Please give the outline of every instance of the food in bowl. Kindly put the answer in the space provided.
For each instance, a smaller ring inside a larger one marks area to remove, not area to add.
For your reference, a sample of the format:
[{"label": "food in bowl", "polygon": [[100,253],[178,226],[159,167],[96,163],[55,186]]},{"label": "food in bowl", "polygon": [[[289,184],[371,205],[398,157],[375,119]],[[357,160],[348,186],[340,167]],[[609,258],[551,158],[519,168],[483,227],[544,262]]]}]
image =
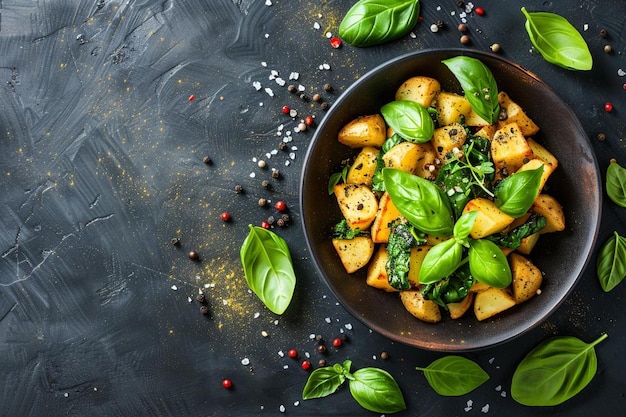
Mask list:
[{"label": "food in bowl", "polygon": [[[552,88],[527,69],[499,55],[465,48],[449,48],[414,51],[394,58],[370,70],[342,92],[317,125],[303,162],[300,183],[300,216],[309,258],[320,281],[326,285],[340,305],[371,330],[392,340],[423,349],[448,352],[470,351],[496,345],[515,338],[542,323],[567,299],[589,262],[600,223],[602,186],[596,158],[590,142],[575,114]],[[544,233],[532,252],[532,261],[544,274],[541,296],[533,297],[517,308],[512,308],[479,323],[472,313],[455,320],[445,319],[435,325],[415,319],[398,300],[398,295],[366,285],[367,267],[348,275],[331,243],[333,227],[342,216],[334,194],[328,192],[328,173],[341,173],[344,160],[354,158],[356,151],[337,141],[338,132],[348,123],[359,116],[377,114],[383,105],[395,100],[395,92],[404,81],[416,75],[423,75],[439,80],[443,90],[461,94],[458,81],[442,61],[460,55],[478,58],[489,67],[500,88],[518,103],[541,129],[534,138],[558,158],[559,166],[550,177],[547,191],[562,205],[567,228],[559,233]]]},{"label": "food in bowl", "polygon": [[473,307],[475,318],[482,321],[524,302],[540,292],[543,276],[541,271],[528,257],[542,234],[563,231],[565,227],[564,213],[558,201],[543,191],[545,184],[558,165],[557,158],[532,137],[540,128],[506,92],[497,90],[497,84],[488,68],[477,59],[459,56],[444,61],[461,82],[465,95],[442,90],[440,80],[427,76],[413,76],[402,83],[395,93],[395,100],[382,106],[381,113],[357,117],[342,127],[338,134],[338,142],[358,151],[353,160],[348,160],[341,172],[330,175],[329,189],[334,195],[343,217],[335,226],[332,243],[347,273],[367,267],[366,284],[384,291],[399,293],[402,304],[414,316],[426,322],[436,323],[442,321],[442,309],[453,319],[458,319]]}]

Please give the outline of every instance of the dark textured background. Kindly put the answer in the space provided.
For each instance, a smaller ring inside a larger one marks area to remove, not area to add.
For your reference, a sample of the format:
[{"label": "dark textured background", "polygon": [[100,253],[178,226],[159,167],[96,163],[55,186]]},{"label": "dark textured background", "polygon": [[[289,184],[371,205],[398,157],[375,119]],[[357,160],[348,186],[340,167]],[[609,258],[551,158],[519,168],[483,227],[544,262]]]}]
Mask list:
[{"label": "dark textured background", "polygon": [[[304,245],[297,204],[301,162],[313,133],[292,130],[305,114],[324,115],[317,104],[301,102],[270,78],[272,69],[287,81],[293,71],[310,96],[319,91],[331,103],[334,97],[321,89],[329,81],[339,93],[370,69],[392,57],[421,48],[460,46],[457,25],[460,21],[455,0],[422,1],[422,21],[409,36],[393,43],[365,49],[331,47],[325,33],[334,33],[352,1],[222,0],[159,1],[1,0],[0,11],[0,416],[232,416],[283,415],[312,416],[368,416],[344,389],[326,399],[301,401],[301,392],[309,372],[300,369],[298,361],[279,355],[294,347],[316,365],[320,357],[309,335],[320,335],[328,341],[345,333],[349,341],[324,355],[329,363],[352,360],[354,369],[373,365],[388,370],[399,382],[409,409],[396,415],[450,416],[483,415],[480,409],[489,404],[488,415],[549,416],[621,415],[626,405],[624,283],[607,295],[599,287],[592,262],[569,299],[543,325],[502,346],[467,354],[492,376],[476,391],[458,398],[439,397],[415,368],[444,355],[406,347],[374,334],[343,310],[315,272]],[[544,1],[482,1],[473,2],[486,10],[485,16],[468,15],[472,49],[487,50],[494,41],[502,45],[502,55],[531,70],[553,87],[581,119],[604,172],[611,157],[626,165],[625,134],[626,72],[626,3],[621,0]],[[578,396],[558,407],[526,408],[508,396],[514,367],[529,350],[550,335],[572,335],[591,342],[605,331],[610,337],[598,347],[598,372],[591,384]],[[290,245],[299,281],[293,303],[283,316],[274,316],[248,291],[239,260],[239,249],[250,223],[259,224],[276,210],[257,206],[258,197],[287,201],[292,221],[286,228],[275,229]],[[566,17],[584,34],[594,57],[594,70],[574,73],[549,64],[531,50],[520,7],[533,11],[551,11]],[[615,231],[626,235],[626,211],[605,200],[599,244]],[[195,297],[201,288],[207,293],[211,317],[201,316]],[[289,150],[267,157],[275,149],[287,130],[293,132]],[[300,111],[295,121],[280,112],[285,103]],[[429,25],[441,19],[447,24],[440,33],[431,33]],[[255,80],[274,91],[274,97],[252,87]],[[188,260],[188,250],[198,251],[201,262]],[[221,388],[222,378],[233,380],[233,390]],[[254,158],[267,160],[268,169],[258,169]],[[230,223],[220,221],[223,210],[233,215]],[[281,179],[271,179],[271,167],[281,170]],[[177,235],[183,243],[178,249],[169,242]],[[614,103],[613,113],[602,110],[606,101]],[[265,178],[273,185],[270,191],[260,186]],[[234,194],[235,184],[244,186],[244,194]],[[613,54],[602,52],[605,43],[613,46]],[[606,40],[599,37],[601,28],[609,31]],[[596,139],[598,132],[607,135],[603,143]],[[202,163],[209,154],[213,164]]]}]

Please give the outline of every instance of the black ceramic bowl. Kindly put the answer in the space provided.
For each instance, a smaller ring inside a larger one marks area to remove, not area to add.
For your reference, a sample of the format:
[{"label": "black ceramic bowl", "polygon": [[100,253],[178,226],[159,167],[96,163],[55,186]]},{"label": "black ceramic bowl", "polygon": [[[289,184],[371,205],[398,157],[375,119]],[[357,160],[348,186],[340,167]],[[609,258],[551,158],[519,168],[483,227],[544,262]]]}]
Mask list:
[{"label": "black ceramic bowl", "polygon": [[[440,351],[469,351],[505,342],[532,328],[547,318],[567,297],[582,273],[589,259],[600,222],[601,204],[601,186],[597,162],[588,139],[575,115],[553,90],[534,75],[518,65],[493,54],[475,51],[449,49],[445,50],[425,50],[398,57],[374,69],[358,80],[339,97],[318,127],[304,162],[300,193],[303,228],[311,256],[321,276],[342,305],[352,314],[373,330],[393,340],[424,349]],[[404,80],[416,75],[430,76],[440,80],[443,90],[461,92],[458,82],[441,61],[457,55],[466,55],[479,59],[491,69],[500,90],[508,93],[541,128],[535,138],[558,158],[559,166],[550,178],[546,192],[556,198],[563,206],[566,219],[566,231],[543,235],[529,258],[545,273],[542,294],[491,319],[479,322],[470,311],[461,320],[452,320],[442,311],[443,321],[433,325],[416,319],[405,310],[397,294],[385,292],[365,285],[366,267],[350,275],[346,273],[331,243],[331,227],[342,218],[334,196],[327,192],[329,176],[340,170],[342,160],[353,156],[358,152],[338,143],[337,134],[343,125],[358,116],[379,113],[381,106],[394,99],[395,92]]]}]

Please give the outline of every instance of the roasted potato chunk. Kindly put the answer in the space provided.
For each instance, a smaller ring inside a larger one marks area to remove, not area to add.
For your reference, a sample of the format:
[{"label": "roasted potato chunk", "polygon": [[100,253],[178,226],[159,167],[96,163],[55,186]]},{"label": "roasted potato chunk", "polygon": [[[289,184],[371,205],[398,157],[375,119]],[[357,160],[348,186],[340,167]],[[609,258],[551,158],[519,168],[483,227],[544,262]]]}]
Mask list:
[{"label": "roasted potato chunk", "polygon": [[534,158],[533,152],[521,131],[515,122],[502,127],[496,131],[491,142],[491,154],[496,172],[496,179],[501,179],[515,172],[525,163]]},{"label": "roasted potato chunk", "polygon": [[373,256],[368,268],[366,280],[366,284],[372,287],[380,289],[387,292],[396,292],[399,291],[391,286],[388,281],[388,275],[386,270],[386,266],[388,258],[388,253],[386,247],[382,244]]},{"label": "roasted potato chunk", "polygon": [[374,244],[369,236],[358,236],[352,239],[332,239],[333,245],[347,273],[352,273],[367,265],[374,251]]},{"label": "roasted potato chunk", "polygon": [[339,207],[350,228],[365,230],[371,225],[375,218],[378,208],[378,201],[375,195],[370,188],[362,184],[351,184],[346,183],[334,185],[334,193],[337,199]]},{"label": "roasted potato chunk", "polygon": [[512,285],[511,285],[513,297],[516,303],[519,304],[531,298],[536,295],[540,288],[543,280],[543,275],[539,269],[528,259],[516,253],[511,253],[508,258],[512,274]]},{"label": "roasted potato chunk", "polygon": [[432,301],[424,299],[419,289],[409,290],[399,292],[400,298],[407,311],[415,317],[425,322],[434,323],[441,321],[442,316],[438,305]]},{"label": "roasted potato chunk", "polygon": [[339,142],[352,148],[361,148],[367,146],[381,147],[386,139],[386,125],[382,116],[378,114],[361,117],[353,120],[343,127],[338,134],[338,138]]},{"label": "roasted potato chunk", "polygon": [[379,149],[369,146],[367,146],[361,149],[354,162],[350,167],[346,179],[346,183],[361,184],[371,186],[373,177],[376,169],[378,153],[379,153]]},{"label": "roasted potato chunk", "polygon": [[437,96],[436,101],[436,109],[438,113],[438,121],[440,126],[446,126],[452,124],[459,123],[462,117],[465,117],[471,110],[471,106],[468,100],[463,96],[448,92],[441,91]]},{"label": "roasted potato chunk", "polygon": [[476,293],[474,300],[474,314],[479,321],[483,321],[516,305],[516,303],[508,288],[504,289],[492,287]]},{"label": "roasted potato chunk", "polygon": [[469,201],[464,208],[463,213],[474,211],[478,211],[470,236],[475,239],[479,239],[501,231],[513,222],[515,218],[503,212],[497,207],[493,201],[485,198],[476,198]]},{"label": "roasted potato chunk", "polygon": [[386,243],[388,242],[391,229],[390,224],[395,221],[402,218],[402,216],[393,203],[388,193],[386,191],[381,197],[378,204],[378,211],[375,219],[371,227],[370,232],[373,242],[378,243]]},{"label": "roasted potato chunk", "polygon": [[565,216],[562,207],[555,198],[546,194],[540,194],[535,200],[531,208],[531,210],[545,217],[547,223],[545,227],[538,232],[542,234],[565,230]]},{"label": "roasted potato chunk", "polygon": [[445,161],[447,159],[448,153],[452,152],[455,148],[460,150],[467,138],[467,135],[462,125],[458,124],[453,124],[436,129],[431,140],[435,151],[438,157],[441,161]]},{"label": "roasted potato chunk", "polygon": [[503,127],[508,124],[512,123],[516,123],[524,136],[530,136],[535,134],[539,131],[539,127],[531,120],[517,103],[513,102],[507,93],[501,91],[498,95],[498,99],[501,109],[501,114],[505,114],[506,118],[498,123]]},{"label": "roasted potato chunk", "polygon": [[440,91],[440,85],[439,81],[433,78],[424,76],[415,76],[407,80],[400,86],[396,92],[395,97],[396,100],[408,100],[417,102],[425,107],[429,107],[434,99]]}]

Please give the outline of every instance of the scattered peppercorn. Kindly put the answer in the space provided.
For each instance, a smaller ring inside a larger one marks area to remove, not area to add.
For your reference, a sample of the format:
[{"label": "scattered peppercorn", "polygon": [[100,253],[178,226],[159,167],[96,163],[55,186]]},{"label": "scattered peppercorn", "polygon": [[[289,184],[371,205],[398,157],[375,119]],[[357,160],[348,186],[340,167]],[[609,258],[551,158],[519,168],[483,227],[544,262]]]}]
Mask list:
[{"label": "scattered peppercorn", "polygon": [[238,194],[244,193],[243,192],[243,187],[241,185],[237,184],[236,186],[235,184],[234,191]]},{"label": "scattered peppercorn", "polygon": [[476,14],[480,16],[483,16],[485,13],[484,9],[481,7],[477,7],[474,9]]},{"label": "scattered peppercorn", "polygon": [[606,29],[601,29],[599,33],[599,36],[602,38],[606,38],[608,34],[608,33]]},{"label": "scattered peppercorn", "polygon": [[302,370],[308,370],[311,366],[311,365],[310,361],[306,360],[301,363]]},{"label": "scattered peppercorn", "polygon": [[320,108],[325,111],[329,108],[330,104],[327,102],[323,102],[320,104]]},{"label": "scattered peppercorn", "polygon": [[257,166],[262,169],[266,168],[267,165],[265,161],[264,160],[260,160],[257,162]]},{"label": "scattered peppercorn", "polygon": [[467,30],[467,25],[463,23],[462,23],[458,25],[458,31],[462,33],[466,32]]},{"label": "scattered peppercorn", "polygon": [[206,305],[202,305],[199,310],[200,310],[200,313],[204,315],[208,315],[209,314],[209,310],[207,306]]},{"label": "scattered peppercorn", "polygon": [[443,28],[445,26],[445,22],[442,20],[437,20],[437,22],[435,23],[438,28]]},{"label": "scattered peppercorn", "polygon": [[470,39],[468,35],[463,35],[462,37],[461,35],[460,42],[465,45],[466,45],[470,43]]},{"label": "scattered peppercorn", "polygon": [[281,219],[286,223],[290,221],[290,217],[289,214],[285,213],[284,212],[281,216]]},{"label": "scattered peppercorn", "polygon": [[190,251],[188,254],[189,259],[196,261],[199,260],[199,256],[197,252],[193,251]]},{"label": "scattered peppercorn", "polygon": [[232,381],[229,379],[223,379],[222,382],[222,386],[227,389],[230,389],[232,386]]},{"label": "scattered peppercorn", "polygon": [[611,45],[608,45],[608,44],[604,46],[603,50],[607,53],[611,53],[613,51]]},{"label": "scattered peppercorn", "polygon": [[188,101],[190,101],[190,102],[195,100],[195,95],[191,94],[193,95],[191,95],[188,97]]},{"label": "scattered peppercorn", "polygon": [[212,163],[212,160],[210,156],[205,156],[203,159],[203,163],[207,164],[208,165]]},{"label": "scattered peppercorn", "polygon": [[267,200],[264,198],[260,198],[258,201],[258,205],[262,207],[266,205],[267,204]]},{"label": "scattered peppercorn", "polygon": [[334,347],[340,347],[342,345],[342,341],[341,338],[335,338],[332,343]]},{"label": "scattered peppercorn", "polygon": [[272,178],[276,179],[280,177],[280,171],[278,169],[274,168],[272,168],[272,172],[271,174]]},{"label": "scattered peppercorn", "polygon": [[261,227],[265,229],[269,229],[270,228],[270,224],[266,221],[262,221],[261,223]]},{"label": "scattered peppercorn", "polygon": [[326,352],[326,346],[323,344],[319,344],[317,347],[317,352],[322,354]]},{"label": "scattered peppercorn", "polygon": [[334,89],[331,84],[327,83],[326,82],[323,86],[324,91],[331,93],[335,92],[334,91]]},{"label": "scattered peppercorn", "polygon": [[286,210],[287,206],[285,202],[281,200],[275,203],[275,209],[281,212]]},{"label": "scattered peppercorn", "polygon": [[598,133],[597,135],[597,139],[600,141],[604,141],[606,139],[606,135],[603,133]]},{"label": "scattered peppercorn", "polygon": [[380,354],[380,358],[384,360],[387,360],[389,358],[389,354],[385,351],[384,351]]},{"label": "scattered peppercorn", "polygon": [[314,117],[310,115],[304,119],[304,123],[308,126],[313,126],[314,124]]},{"label": "scattered peppercorn", "polygon": [[231,219],[231,215],[227,212],[222,212],[224,213],[221,213],[220,217],[222,221],[227,222]]},{"label": "scattered peppercorn", "polygon": [[181,241],[180,238],[176,237],[175,237],[171,239],[171,243],[175,246],[179,246],[181,245]]},{"label": "scattered peppercorn", "polygon": [[268,180],[264,180],[261,182],[261,186],[266,189],[269,189],[270,188],[270,184]]},{"label": "scattered peppercorn", "polygon": [[288,105],[284,105],[282,108],[282,113],[285,114],[289,114],[290,110],[291,110],[289,106]]},{"label": "scattered peppercorn", "polygon": [[491,45],[490,48],[493,52],[499,52],[501,50],[501,46],[497,43],[495,43]]},{"label": "scattered peppercorn", "polygon": [[307,102],[309,101],[309,97],[304,93],[301,93],[299,96],[299,98],[303,101]]},{"label": "scattered peppercorn", "polygon": [[196,299],[199,303],[204,304],[206,303],[206,297],[203,293],[197,295]]},{"label": "scattered peppercorn", "polygon": [[282,218],[279,218],[276,222],[277,226],[282,227],[284,227],[286,223],[285,222]]},{"label": "scattered peppercorn", "polygon": [[327,366],[326,365],[326,360],[324,359],[320,359],[318,362],[318,366],[321,367]]},{"label": "scattered peppercorn", "polygon": [[278,146],[278,149],[281,150],[285,150],[287,148],[287,144],[285,142],[281,141]]},{"label": "scattered peppercorn", "polygon": [[288,92],[293,93],[297,92],[297,88],[293,85],[289,85],[287,88]]},{"label": "scattered peppercorn", "polygon": [[611,112],[613,110],[613,106],[611,102],[606,102],[604,106],[604,110],[607,112]]},{"label": "scattered peppercorn", "polygon": [[296,349],[290,349],[287,354],[291,358],[296,358],[298,357],[298,353]]},{"label": "scattered peppercorn", "polygon": [[342,43],[341,39],[337,37],[331,37],[330,42],[331,46],[335,49],[337,49],[341,47]]},{"label": "scattered peppercorn", "polygon": [[460,8],[464,8],[465,6],[465,5],[464,1],[460,0],[458,2],[457,0],[456,6]]}]

